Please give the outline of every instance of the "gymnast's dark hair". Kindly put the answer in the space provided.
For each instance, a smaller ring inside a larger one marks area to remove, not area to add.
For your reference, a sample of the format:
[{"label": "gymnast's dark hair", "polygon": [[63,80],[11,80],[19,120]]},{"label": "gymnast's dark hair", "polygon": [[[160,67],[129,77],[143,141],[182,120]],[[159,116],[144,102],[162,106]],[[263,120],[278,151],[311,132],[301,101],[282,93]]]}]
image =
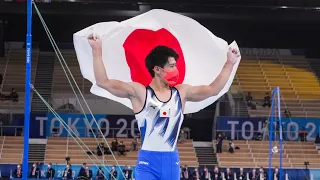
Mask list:
[{"label": "gymnast's dark hair", "polygon": [[164,67],[164,65],[168,62],[168,58],[171,57],[175,58],[176,62],[179,57],[179,55],[171,48],[164,46],[158,46],[151,50],[151,51],[147,56],[145,61],[146,65],[147,68],[152,77],[156,76],[153,70],[155,66]]}]

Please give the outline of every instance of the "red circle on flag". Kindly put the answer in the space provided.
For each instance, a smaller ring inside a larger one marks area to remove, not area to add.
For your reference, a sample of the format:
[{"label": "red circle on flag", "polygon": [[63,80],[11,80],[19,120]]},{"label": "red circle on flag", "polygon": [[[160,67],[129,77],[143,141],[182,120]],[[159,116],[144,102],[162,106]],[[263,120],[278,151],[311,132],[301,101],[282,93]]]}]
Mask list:
[{"label": "red circle on flag", "polygon": [[166,115],[166,112],[163,112],[163,115]]},{"label": "red circle on flag", "polygon": [[177,61],[177,67],[179,71],[179,78],[176,84],[181,84],[185,78],[186,64],[185,66],[184,56],[180,45],[177,39],[166,29],[163,28],[156,31],[149,30],[145,29],[137,29],[132,32],[126,39],[123,45],[125,52],[126,60],[129,67],[130,68],[131,78],[133,82],[138,82],[146,86],[150,84],[152,78],[145,65],[145,59],[152,49],[160,45],[169,47],[175,50],[179,56],[179,58]]}]

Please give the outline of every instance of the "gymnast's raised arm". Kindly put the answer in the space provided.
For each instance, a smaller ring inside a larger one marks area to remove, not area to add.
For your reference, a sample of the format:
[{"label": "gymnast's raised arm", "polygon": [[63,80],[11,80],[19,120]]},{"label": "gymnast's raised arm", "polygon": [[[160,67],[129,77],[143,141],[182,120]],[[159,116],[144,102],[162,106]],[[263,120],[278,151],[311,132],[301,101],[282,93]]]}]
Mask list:
[{"label": "gymnast's raised arm", "polygon": [[144,86],[138,83],[128,83],[117,80],[109,79],[107,75],[106,71],[102,58],[102,40],[98,38],[93,38],[95,37],[91,34],[88,38],[89,44],[90,44],[92,48],[93,62],[93,68],[97,86],[98,86],[106,90],[115,96],[123,98],[128,98],[132,100],[135,99],[139,99],[140,95],[137,92],[141,91]]},{"label": "gymnast's raised arm", "polygon": [[227,54],[227,60],[222,70],[218,76],[210,85],[194,86],[187,85],[183,84],[176,86],[179,91],[184,101],[190,101],[195,102],[204,100],[212,96],[215,96],[219,94],[226,84],[232,72],[233,68],[233,67],[238,60],[236,59],[241,56],[240,55],[237,50],[230,48]]}]

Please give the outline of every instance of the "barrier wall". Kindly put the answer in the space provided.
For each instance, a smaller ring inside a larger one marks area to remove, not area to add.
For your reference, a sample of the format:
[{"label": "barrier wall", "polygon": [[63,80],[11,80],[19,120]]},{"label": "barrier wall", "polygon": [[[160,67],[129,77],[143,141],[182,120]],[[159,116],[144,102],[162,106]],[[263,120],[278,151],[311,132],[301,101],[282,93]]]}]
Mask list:
[{"label": "barrier wall", "polygon": [[[309,179],[312,173],[314,173],[313,175],[314,179],[318,179],[315,177],[319,177],[317,173],[319,174],[320,170],[316,170],[296,169],[283,169],[283,176],[288,173],[288,178],[291,180],[300,180]],[[6,165],[2,164],[0,165],[1,173],[2,177],[10,177],[11,173],[15,170],[16,166],[14,165]],[[56,170],[55,179],[61,179],[62,174],[65,167],[64,165],[53,165],[53,168]],[[71,168],[73,173],[73,177],[76,178],[81,167],[80,165],[76,166],[71,166]],[[40,165],[41,173],[41,177],[39,178],[44,178],[47,167],[46,165]],[[124,180],[120,171],[121,171],[123,167],[117,168],[118,174],[117,180]],[[90,168],[93,172],[94,177],[93,178],[94,180],[97,172],[97,167],[92,166]],[[231,172],[235,173],[239,173],[239,169],[232,169],[231,167]],[[220,172],[224,172],[227,170],[224,168],[220,168]],[[250,172],[253,170],[251,169],[244,169],[245,172]],[[107,176],[108,177],[110,176],[109,175],[103,167],[104,172]],[[111,167],[112,166],[106,166],[110,171]],[[267,173],[268,173],[268,169],[263,170]],[[133,166],[133,172],[134,172],[135,168]],[[30,165],[29,169],[31,169],[31,163]],[[200,169],[200,172],[202,172],[202,169]],[[193,171],[193,169],[190,170]]]},{"label": "barrier wall", "polygon": [[[231,139],[242,140],[251,140],[258,133],[262,132],[262,123],[267,118],[250,118],[228,117],[219,117],[217,120],[216,131],[220,131],[224,132],[226,136],[230,137]],[[320,123],[320,119],[312,118],[282,118],[283,136],[284,140],[291,141],[297,141],[299,138],[298,133],[301,128],[305,128],[307,135],[306,137],[308,141],[315,141],[316,136],[319,135]]]},{"label": "barrier wall", "polygon": [[[8,164],[0,164],[1,176],[4,177],[12,177],[12,174],[16,168],[16,165]],[[63,172],[66,166],[64,165],[52,165],[52,166],[55,170],[55,179],[61,179],[63,174]],[[77,177],[81,167],[81,165],[71,165],[72,173],[72,177],[76,178]],[[38,166],[41,171],[41,176],[40,174],[39,180],[41,177],[41,179],[45,178],[45,174],[47,169],[47,165],[42,165]],[[124,167],[117,167],[116,169],[118,172],[117,180],[124,180],[123,176],[121,172],[123,168]],[[93,175],[93,179],[95,179],[98,169],[100,166],[96,167],[97,166],[93,166],[89,168],[92,170]],[[109,174],[107,170],[105,169],[111,170],[112,166],[106,166],[105,168],[101,167],[104,172],[107,178],[109,178]],[[32,164],[29,164],[29,172],[31,169]],[[132,167],[133,171],[135,170],[135,167]]]},{"label": "barrier wall", "polygon": [[[131,138],[138,135],[139,131],[137,125],[134,115],[116,115],[98,114],[93,115],[107,138]],[[58,136],[62,137],[66,137],[68,133],[65,129],[60,123],[58,119],[52,114],[47,114],[42,113],[38,114],[32,114],[30,117],[31,124],[30,129],[30,138],[45,138],[52,135],[52,129],[56,127],[59,131]],[[65,114],[61,113],[59,114],[62,119],[78,136],[83,137],[93,137],[90,131],[90,125],[91,125],[96,135],[100,134],[94,121],[90,114],[86,114],[88,122],[83,114]],[[196,116],[192,116],[192,118],[188,117],[185,117],[182,127],[188,127],[192,129],[192,132],[190,138],[196,141],[198,140],[203,141],[212,141],[212,128],[213,118],[201,119]],[[13,122],[10,127],[0,127],[0,131],[3,130],[3,133],[1,135],[12,136],[16,135],[20,136],[24,123],[24,114],[12,114]],[[203,133],[195,133],[200,131]]]}]

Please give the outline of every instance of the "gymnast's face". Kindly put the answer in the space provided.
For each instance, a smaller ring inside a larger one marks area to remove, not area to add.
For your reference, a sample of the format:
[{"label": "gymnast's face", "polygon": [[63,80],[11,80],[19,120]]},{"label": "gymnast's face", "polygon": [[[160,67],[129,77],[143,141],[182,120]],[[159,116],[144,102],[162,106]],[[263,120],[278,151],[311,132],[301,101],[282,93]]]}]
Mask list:
[{"label": "gymnast's face", "polygon": [[170,71],[171,71],[177,68],[176,65],[176,61],[174,57],[169,57],[168,60],[169,61],[165,64],[164,69]]},{"label": "gymnast's face", "polygon": [[157,67],[156,70],[157,70],[156,73],[160,76],[162,77],[165,76],[166,72],[171,72],[177,70],[176,63],[176,62],[175,58],[171,57],[169,57],[167,63],[162,67],[155,66]]},{"label": "gymnast's face", "polygon": [[178,80],[179,78],[179,72],[176,65],[176,61],[174,57],[169,57],[167,61],[163,66],[163,67],[155,65],[153,71],[154,69],[155,76],[159,77],[161,78],[163,83],[167,85],[174,86]]}]

